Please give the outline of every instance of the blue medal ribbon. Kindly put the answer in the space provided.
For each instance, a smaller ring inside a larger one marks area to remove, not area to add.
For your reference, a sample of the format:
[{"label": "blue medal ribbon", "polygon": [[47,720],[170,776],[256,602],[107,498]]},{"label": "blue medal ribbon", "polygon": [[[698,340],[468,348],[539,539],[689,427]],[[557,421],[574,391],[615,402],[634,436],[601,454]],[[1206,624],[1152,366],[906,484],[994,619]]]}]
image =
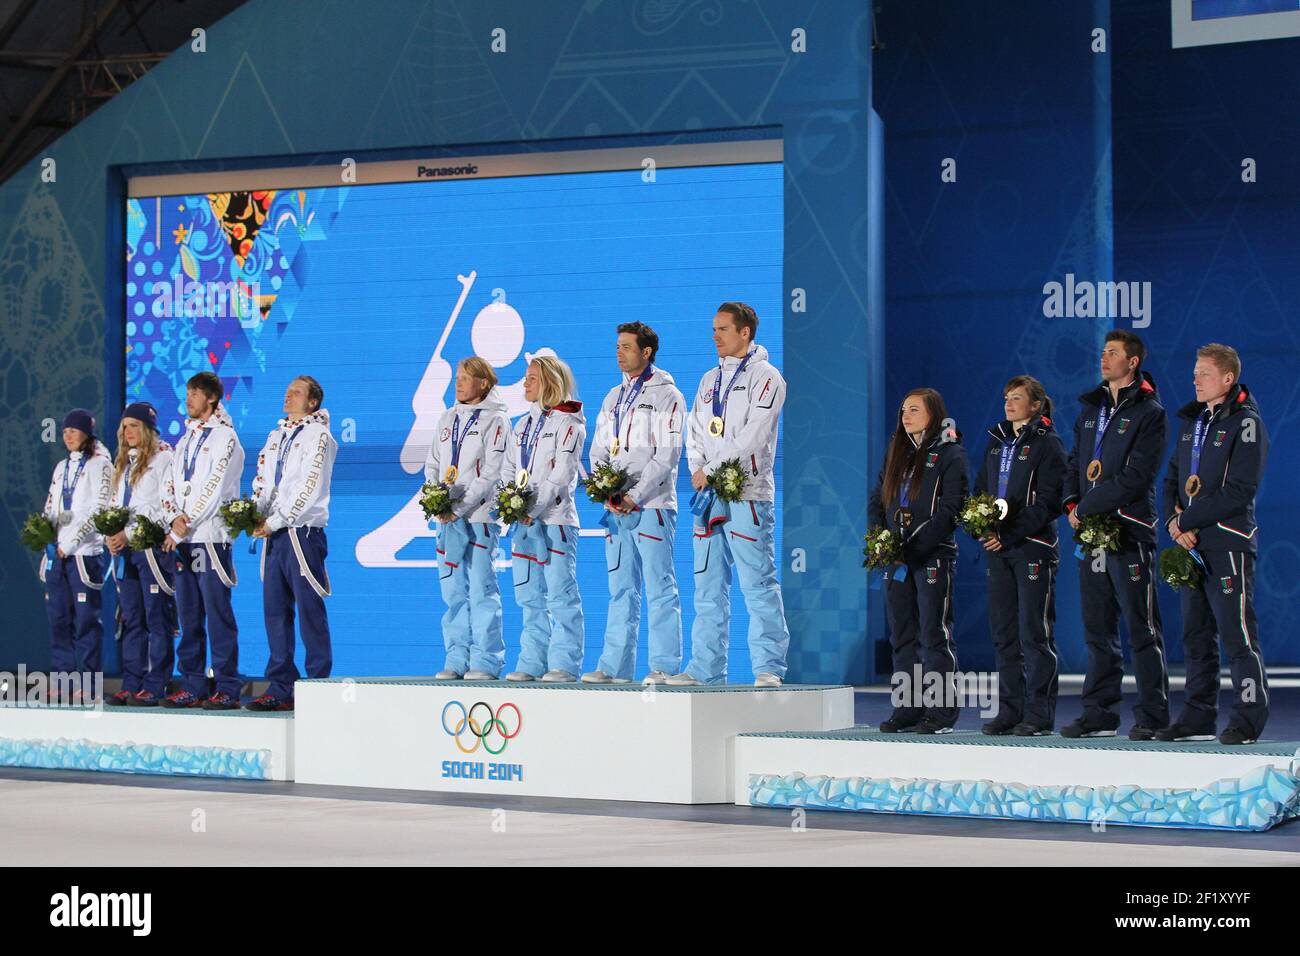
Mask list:
[{"label": "blue medal ribbon", "polygon": [[[451,467],[458,468],[460,455],[464,439],[460,435],[459,423],[460,419],[458,414],[453,421],[451,437]],[[466,438],[481,414],[481,409],[476,409],[470,417],[465,426]]]},{"label": "blue medal ribbon", "polygon": [[[188,485],[191,480],[196,469],[198,458],[203,446],[212,430],[201,427],[195,430],[201,434],[195,446],[194,432],[191,432],[187,440],[186,447],[183,453],[183,466],[182,473],[183,479]],[[193,451],[191,456],[190,450],[193,445]]]},{"label": "blue medal ribbon", "polygon": [[645,382],[652,376],[654,369],[652,363],[646,367],[638,378],[625,402],[624,393],[628,387],[626,383],[620,387],[619,395],[613,410],[614,437],[616,441],[620,440],[622,415],[633,406],[637,397]]},{"label": "blue medal ribbon", "polygon": [[64,511],[72,511],[72,498],[89,456],[83,452],[70,487],[67,480],[71,467],[71,459],[66,463],[62,477],[62,502]]},{"label": "blue medal ribbon", "polygon": [[1198,472],[1204,439],[1207,435],[1210,415],[1208,407],[1197,419],[1193,439],[1191,453],[1190,475],[1196,475]]},{"label": "blue medal ribbon", "polygon": [[534,419],[530,416],[521,437],[520,456],[520,465],[523,470],[528,470],[545,422],[550,413],[549,409],[542,413],[540,417],[536,419],[537,432],[533,433]]},{"label": "blue medal ribbon", "polygon": [[1010,474],[1014,459],[1015,450],[1018,444],[1019,435],[1008,442],[1004,440],[1000,454],[999,465],[997,498],[1002,499],[1006,497]]},{"label": "blue medal ribbon", "polygon": [[123,502],[123,507],[129,507],[132,494],[131,475],[133,468],[129,459],[123,479],[124,483]]},{"label": "blue medal ribbon", "polygon": [[[283,473],[288,454],[297,438],[299,434],[305,427],[306,422],[302,422],[294,431],[287,441],[282,441],[277,454],[277,462],[276,466],[274,487],[278,489]],[[187,481],[189,476],[186,475]]]},{"label": "blue medal ribbon", "polygon": [[1099,459],[1101,446],[1104,435],[1113,417],[1113,412],[1104,404],[1099,407],[1096,437],[1095,436],[1093,459]]},{"label": "blue medal ribbon", "polygon": [[749,361],[756,353],[758,349],[752,349],[738,365],[729,382],[724,396],[721,387],[723,372],[723,366],[720,362],[714,389],[712,404],[714,417],[719,417],[725,419],[726,407],[735,382]]}]

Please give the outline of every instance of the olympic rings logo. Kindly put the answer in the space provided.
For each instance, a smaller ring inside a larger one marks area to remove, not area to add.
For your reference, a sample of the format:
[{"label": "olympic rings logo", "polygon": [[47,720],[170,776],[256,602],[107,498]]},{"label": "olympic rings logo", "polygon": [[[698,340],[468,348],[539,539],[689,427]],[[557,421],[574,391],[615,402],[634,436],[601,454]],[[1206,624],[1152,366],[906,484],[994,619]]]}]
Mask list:
[{"label": "olympic rings logo", "polygon": [[[476,702],[467,710],[462,702],[453,699],[444,706],[441,716],[442,730],[455,740],[457,748],[464,754],[473,754],[481,747],[488,753],[494,755],[502,753],[510,740],[518,736],[522,728],[522,718],[519,708],[513,703],[507,701],[494,710],[492,706],[482,701]],[[448,711],[453,708],[459,708],[462,714],[453,727],[448,725],[447,718]],[[504,717],[508,709],[514,711],[513,730],[508,730]],[[473,747],[466,748],[461,737],[467,730],[473,739]],[[500,746],[494,749],[491,741],[500,740]],[[480,712],[478,708],[483,708],[486,713]]]}]

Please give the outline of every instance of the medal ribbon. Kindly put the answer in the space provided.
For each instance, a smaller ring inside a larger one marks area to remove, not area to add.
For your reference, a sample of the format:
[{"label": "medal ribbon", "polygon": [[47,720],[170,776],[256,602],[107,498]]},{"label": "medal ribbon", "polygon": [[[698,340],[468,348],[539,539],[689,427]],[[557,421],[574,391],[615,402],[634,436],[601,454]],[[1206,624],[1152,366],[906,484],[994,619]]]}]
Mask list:
[{"label": "medal ribbon", "polygon": [[[460,437],[459,424],[459,415],[457,415],[453,422],[451,438],[451,467],[458,467],[460,454],[464,439]],[[466,437],[478,419],[481,413],[481,409],[476,409],[467,421],[465,429]]]},{"label": "medal ribbon", "polygon": [[735,382],[749,361],[756,353],[757,348],[749,352],[739,364],[728,384],[724,398],[721,388],[723,372],[723,366],[720,362],[712,400],[713,412],[714,417],[725,418],[726,407]]},{"label": "medal ribbon", "polygon": [[1000,454],[998,480],[998,491],[997,498],[1002,499],[1006,498],[1007,491],[1011,469],[1014,459],[1015,450],[1018,444],[1019,438],[1017,437],[1008,442],[1004,441]]},{"label": "medal ribbon", "polygon": [[1094,446],[1093,460],[1100,459],[1100,450],[1103,438],[1108,426],[1113,418],[1113,411],[1109,410],[1106,405],[1099,406],[1097,430]]},{"label": "medal ribbon", "polygon": [[132,493],[131,476],[133,468],[132,462],[128,461],[125,473],[123,477],[124,485],[124,492],[123,507],[129,507]]},{"label": "medal ribbon", "polygon": [[522,470],[528,470],[545,422],[550,413],[548,408],[536,421],[537,428],[535,435],[532,431],[534,420],[531,415],[521,437],[520,462]]},{"label": "medal ribbon", "polygon": [[83,452],[70,487],[67,480],[71,467],[70,458],[65,467],[62,478],[62,502],[64,511],[70,511],[72,507],[72,498],[89,456]]},{"label": "medal ribbon", "polygon": [[1191,454],[1190,475],[1197,475],[1202,451],[1203,441],[1208,434],[1209,414],[1208,408],[1197,418],[1193,440]]},{"label": "medal ribbon", "polygon": [[624,398],[624,392],[627,387],[626,383],[620,387],[619,395],[613,410],[614,426],[614,438],[618,441],[621,437],[621,423],[623,413],[633,405],[643,385],[654,372],[652,363],[640,374],[625,403]]},{"label": "medal ribbon", "polygon": [[[212,430],[201,427],[195,430],[200,433],[196,447],[194,437],[195,432],[190,433],[183,456],[183,466],[182,473],[184,481],[188,484],[191,480],[196,469],[198,458],[203,446]],[[191,457],[190,450],[191,446],[195,446]]]},{"label": "medal ribbon", "polygon": [[287,441],[282,440],[277,455],[274,486],[277,490],[281,481],[288,454],[291,449],[294,442],[305,426],[306,422],[302,422],[294,431]]}]

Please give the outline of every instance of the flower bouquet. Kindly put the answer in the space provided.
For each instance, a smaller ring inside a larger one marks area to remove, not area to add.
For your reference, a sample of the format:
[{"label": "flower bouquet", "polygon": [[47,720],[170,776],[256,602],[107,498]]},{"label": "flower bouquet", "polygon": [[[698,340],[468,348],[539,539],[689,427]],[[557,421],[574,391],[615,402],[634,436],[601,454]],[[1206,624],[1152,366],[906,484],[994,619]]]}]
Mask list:
[{"label": "flower bouquet", "polygon": [[509,525],[516,524],[526,517],[536,494],[532,488],[526,487],[522,488],[515,482],[499,484],[495,497],[492,513],[500,522]]},{"label": "flower bouquet", "polygon": [[35,552],[41,551],[56,541],[56,532],[52,523],[44,514],[34,513],[27,518],[19,534],[19,540],[25,547]]},{"label": "flower bouquet", "polygon": [[707,479],[709,487],[713,489],[718,498],[725,502],[732,503],[740,500],[748,477],[738,459],[731,459],[721,463]]},{"label": "flower bouquet", "polygon": [[420,504],[427,521],[437,517],[448,517],[452,515],[454,502],[450,486],[443,482],[426,482],[422,487],[420,495]]},{"label": "flower bouquet", "polygon": [[965,531],[977,540],[981,540],[993,531],[1001,517],[995,498],[987,493],[968,496],[963,503],[958,515],[958,521]]},{"label": "flower bouquet", "polygon": [[166,537],[166,529],[160,524],[143,515],[137,515],[127,540],[129,550],[140,552],[149,550],[153,548],[161,547]]},{"label": "flower bouquet", "polygon": [[1174,546],[1163,549],[1159,556],[1159,576],[1176,592],[1182,587],[1196,588],[1200,585],[1203,575],[1202,570],[1189,550],[1179,546]]},{"label": "flower bouquet", "polygon": [[885,527],[872,527],[865,536],[864,561],[862,565],[872,571],[885,571],[901,560],[902,539],[899,535]]},{"label": "flower bouquet", "polygon": [[582,482],[589,499],[594,503],[601,504],[618,498],[627,490],[631,483],[627,469],[613,465],[609,460],[597,464],[587,478]]},{"label": "flower bouquet", "polygon": [[1120,550],[1121,527],[1118,519],[1109,514],[1093,514],[1081,518],[1079,526],[1074,532],[1074,540],[1088,551],[1094,551],[1099,548],[1106,552],[1115,553]]},{"label": "flower bouquet", "polygon": [[92,521],[97,532],[107,537],[113,536],[123,531],[131,521],[131,513],[129,508],[119,506],[105,508],[98,511],[92,516]]},{"label": "flower bouquet", "polygon": [[265,520],[265,516],[259,513],[253,500],[248,498],[239,498],[224,503],[218,511],[227,528],[236,539],[241,532],[251,533]]}]

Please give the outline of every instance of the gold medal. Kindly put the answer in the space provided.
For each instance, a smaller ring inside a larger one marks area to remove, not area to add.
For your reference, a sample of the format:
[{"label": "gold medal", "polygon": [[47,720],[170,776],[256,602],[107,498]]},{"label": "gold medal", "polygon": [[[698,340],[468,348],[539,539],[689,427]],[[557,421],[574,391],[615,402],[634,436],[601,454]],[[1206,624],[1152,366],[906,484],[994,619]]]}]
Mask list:
[{"label": "gold medal", "polygon": [[454,464],[447,467],[444,473],[443,479],[445,484],[450,485],[454,484],[456,482],[458,475],[458,469]]},{"label": "gold medal", "polygon": [[620,441],[618,437],[614,437],[611,447],[611,454],[614,455],[620,454],[619,453],[621,446]]},{"label": "gold medal", "polygon": [[1201,480],[1198,475],[1193,474],[1188,477],[1185,484],[1185,491],[1188,498],[1193,498],[1199,493],[1201,486]]},{"label": "gold medal", "polygon": [[709,433],[715,437],[722,437],[724,429],[724,421],[722,417],[718,416],[713,416],[709,424]]},{"label": "gold medal", "polygon": [[521,468],[517,472],[515,478],[515,483],[518,488],[522,489],[527,487],[530,479],[529,473],[527,469]]},{"label": "gold medal", "polygon": [[1102,473],[1102,464],[1100,459],[1093,459],[1088,465],[1086,474],[1089,481],[1097,481],[1100,477]]}]

